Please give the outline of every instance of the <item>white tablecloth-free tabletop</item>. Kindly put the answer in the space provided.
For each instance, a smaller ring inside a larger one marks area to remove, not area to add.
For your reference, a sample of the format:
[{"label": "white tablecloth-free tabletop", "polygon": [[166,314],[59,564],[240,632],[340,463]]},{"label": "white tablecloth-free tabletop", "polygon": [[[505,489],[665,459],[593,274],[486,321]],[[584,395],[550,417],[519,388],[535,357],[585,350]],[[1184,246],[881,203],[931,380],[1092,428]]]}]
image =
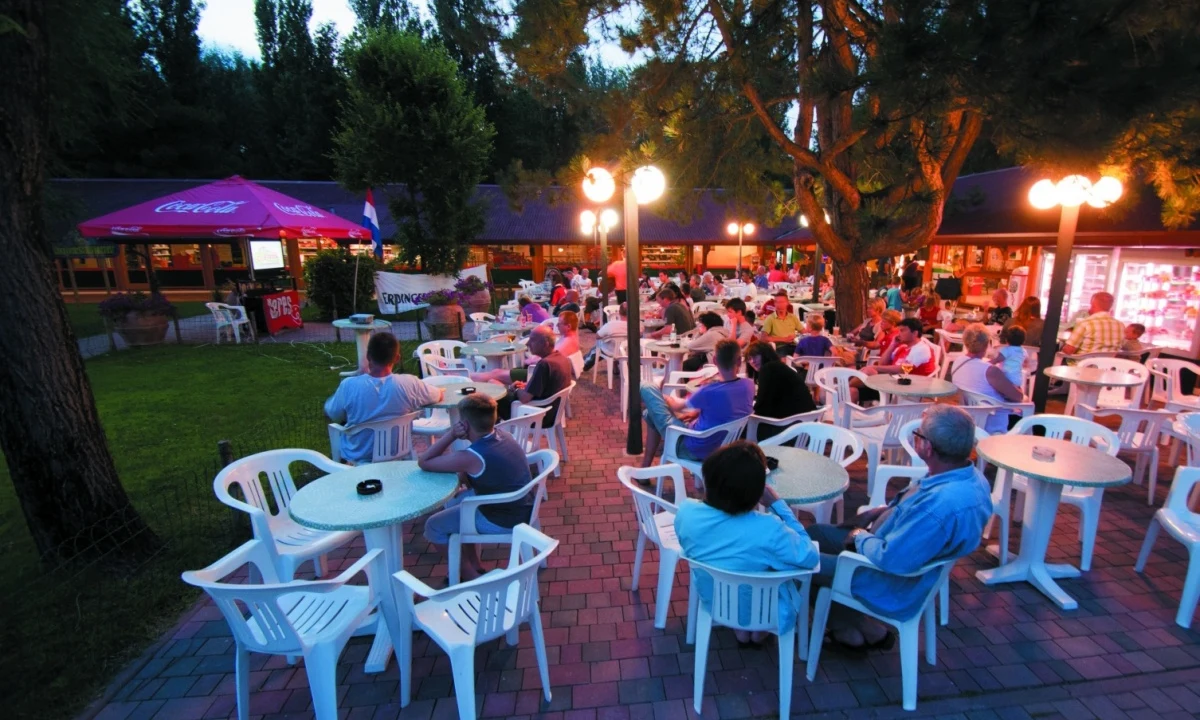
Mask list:
[{"label": "white tablecloth-free tabletop", "polygon": [[920,376],[909,376],[912,381],[910,385],[901,385],[897,382],[900,376],[896,375],[879,374],[868,376],[864,384],[884,395],[891,395],[915,398],[937,398],[953,396],[958,393],[958,389],[953,383],[939,378]]},{"label": "white tablecloth-free tabletop", "polygon": [[[1004,434],[987,438],[977,443],[976,452],[986,461],[1003,471],[1022,474],[1029,478],[1029,495],[1019,554],[1013,561],[994,569],[976,572],[977,578],[988,585],[1026,580],[1066,611],[1078,608],[1077,602],[1054,581],[1058,578],[1077,577],[1081,574],[1076,567],[1064,564],[1047,565],[1045,555],[1052,533],[1057,510],[1064,486],[1103,488],[1127,484],[1131,478],[1130,468],[1122,461],[1100,450],[1062,440],[1033,436]],[[1034,446],[1053,449],[1055,458],[1047,461],[1033,458]]]},{"label": "white tablecloth-free tabletop", "polygon": [[1125,372],[1120,372],[1093,367],[1082,367],[1075,365],[1054,365],[1044,369],[1044,373],[1051,378],[1061,380],[1072,384],[1075,396],[1073,408],[1082,403],[1096,408],[1102,390],[1106,387],[1126,388],[1142,384],[1149,373],[1141,377]]},{"label": "white tablecloth-free tabletop", "polygon": [[[412,642],[411,619],[402,604],[396,603],[392,575],[403,568],[403,557],[401,523],[420,516],[440,506],[453,495],[458,485],[457,475],[450,473],[434,473],[422,471],[414,461],[396,461],[357,466],[319,478],[301,488],[290,501],[289,514],[300,525],[319,530],[363,530],[367,550],[381,549],[387,573],[381,578],[370,577],[369,581],[380,597],[386,631],[381,633],[378,627],[365,666],[367,672],[377,673],[385,670],[395,642]],[[382,492],[369,496],[358,496],[357,483],[367,479],[380,479],[383,485]],[[411,677],[401,677],[401,706],[407,706],[411,694]]]},{"label": "white tablecloth-free tabletop", "polygon": [[810,504],[832,499],[841,495],[849,488],[849,475],[841,465],[830,458],[803,449],[784,446],[763,446],[762,450],[769,457],[776,457],[779,461],[778,468],[768,473],[767,483],[774,488],[781,498],[790,504]]},{"label": "white tablecloth-free tabletop", "polygon": [[670,343],[663,341],[648,341],[643,344],[643,348],[655,353],[668,356],[668,373],[682,370],[683,357],[687,355],[691,352],[687,347],[687,340],[681,340],[677,342],[680,347],[672,347]]},{"label": "white tablecloth-free tabletop", "polygon": [[524,349],[514,344],[506,342],[484,342],[482,343],[469,343],[460,350],[462,356],[475,356],[484,357],[487,361],[487,369],[490,370],[509,367],[514,356],[525,353]]}]

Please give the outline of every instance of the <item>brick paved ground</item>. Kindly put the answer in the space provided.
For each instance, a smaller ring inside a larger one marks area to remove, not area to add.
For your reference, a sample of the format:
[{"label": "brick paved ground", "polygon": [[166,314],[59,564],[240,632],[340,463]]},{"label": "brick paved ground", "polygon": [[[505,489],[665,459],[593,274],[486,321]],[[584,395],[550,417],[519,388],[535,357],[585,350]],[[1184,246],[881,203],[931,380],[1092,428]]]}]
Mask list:
[{"label": "brick paved ground", "polygon": [[[1132,569],[1150,514],[1143,486],[1107,491],[1092,572],[1061,583],[1080,603],[1080,610],[1063,613],[1027,584],[984,588],[973,574],[996,563],[982,550],[959,562],[953,574],[951,623],[938,631],[938,665],[920,665],[920,715],[966,718],[1188,718],[1200,715],[1200,632],[1183,630],[1173,623],[1186,565],[1186,552],[1163,534],[1144,576]],[[568,435],[571,458],[542,508],[543,529],[563,543],[540,578],[554,701],[543,705],[528,631],[515,650],[497,640],[480,648],[476,659],[479,717],[525,717],[572,720],[664,719],[690,717],[693,655],[683,636],[687,578],[681,563],[666,630],[652,627],[656,555],[649,550],[639,593],[629,590],[636,531],[629,503],[615,479],[616,468],[627,462],[616,394],[584,380],[578,388]],[[104,720],[224,718],[235,715],[232,642],[223,620],[210,604],[197,604],[133,676],[116,684],[114,697],[95,716]],[[362,673],[367,639],[353,640],[341,659],[338,675],[343,718],[453,718],[456,714],[448,658],[420,634],[414,641],[413,702],[405,711],[398,707],[398,675],[395,661],[380,676]],[[807,682],[798,662],[791,705],[796,715],[857,718],[901,716],[899,662],[896,651],[859,656],[826,651],[815,683]],[[773,716],[779,711],[776,650],[739,650],[728,630],[716,630],[708,664],[704,716],[730,718]],[[291,667],[281,657],[253,656],[251,717],[296,718],[312,716],[303,662]],[[445,562],[425,544],[419,521],[405,526],[405,567],[421,578],[442,581]],[[1056,562],[1078,562],[1077,512],[1062,508],[1049,556]],[[852,467],[851,509],[865,501],[865,463]],[[331,564],[342,565],[362,552],[361,544],[344,552]],[[1173,470],[1163,464],[1160,504]],[[500,551],[485,551],[485,561],[499,559]]]}]

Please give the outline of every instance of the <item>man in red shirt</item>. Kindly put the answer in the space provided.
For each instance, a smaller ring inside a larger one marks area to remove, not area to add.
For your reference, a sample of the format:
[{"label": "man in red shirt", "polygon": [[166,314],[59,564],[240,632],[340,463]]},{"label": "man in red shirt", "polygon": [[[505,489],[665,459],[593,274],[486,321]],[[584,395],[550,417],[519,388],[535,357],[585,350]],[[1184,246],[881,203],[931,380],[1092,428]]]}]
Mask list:
[{"label": "man in red shirt", "polygon": [[627,301],[627,282],[626,265],[622,257],[622,252],[618,249],[613,248],[612,252],[614,258],[605,271],[605,276],[611,278],[613,283],[613,288],[616,294],[618,305]]},{"label": "man in red shirt", "polygon": [[[862,372],[867,375],[888,374],[899,374],[903,372],[901,365],[907,362],[913,365],[910,375],[931,376],[936,374],[938,367],[936,351],[930,342],[921,336],[922,324],[918,318],[906,318],[898,324],[895,339],[883,352],[877,365],[863,367]],[[851,394],[853,402],[879,400],[878,392],[861,384],[856,378],[851,383]]]}]

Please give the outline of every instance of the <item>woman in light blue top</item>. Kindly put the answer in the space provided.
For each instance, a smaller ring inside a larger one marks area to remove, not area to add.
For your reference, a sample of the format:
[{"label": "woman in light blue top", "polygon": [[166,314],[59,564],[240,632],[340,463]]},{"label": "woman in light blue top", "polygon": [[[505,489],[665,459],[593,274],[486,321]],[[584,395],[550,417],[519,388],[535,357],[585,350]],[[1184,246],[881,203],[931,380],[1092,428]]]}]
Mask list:
[{"label": "woman in light blue top", "polygon": [[[674,525],[684,556],[725,570],[752,572],[817,568],[820,557],[805,531],[786,504],[766,482],[766,458],[758,445],[745,441],[736,441],[717,450],[708,456],[703,465],[706,493],[705,501],[684,500],[679,506]],[[779,615],[780,631],[785,631],[795,623],[796,613],[789,596],[781,588]],[[698,573],[695,582],[703,603],[711,602],[712,580],[706,573]],[[750,638],[739,631],[738,642],[761,642],[761,637]],[[746,597],[741,606],[745,611],[749,601],[749,588],[745,587]],[[760,504],[768,508],[770,512],[759,512],[754,509]]]}]

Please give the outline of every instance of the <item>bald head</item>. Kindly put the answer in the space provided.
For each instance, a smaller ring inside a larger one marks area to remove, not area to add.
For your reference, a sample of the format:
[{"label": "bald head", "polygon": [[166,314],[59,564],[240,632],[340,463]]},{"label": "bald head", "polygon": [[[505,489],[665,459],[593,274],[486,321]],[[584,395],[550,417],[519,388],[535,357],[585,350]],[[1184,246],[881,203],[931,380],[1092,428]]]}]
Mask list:
[{"label": "bald head", "polygon": [[1093,295],[1091,299],[1091,312],[1109,312],[1113,308],[1114,302],[1114,296],[1107,292],[1098,292]]},{"label": "bald head", "polygon": [[531,352],[540,357],[544,357],[553,351],[554,343],[554,336],[553,332],[550,328],[543,326],[538,326],[531,332],[528,347]]}]

